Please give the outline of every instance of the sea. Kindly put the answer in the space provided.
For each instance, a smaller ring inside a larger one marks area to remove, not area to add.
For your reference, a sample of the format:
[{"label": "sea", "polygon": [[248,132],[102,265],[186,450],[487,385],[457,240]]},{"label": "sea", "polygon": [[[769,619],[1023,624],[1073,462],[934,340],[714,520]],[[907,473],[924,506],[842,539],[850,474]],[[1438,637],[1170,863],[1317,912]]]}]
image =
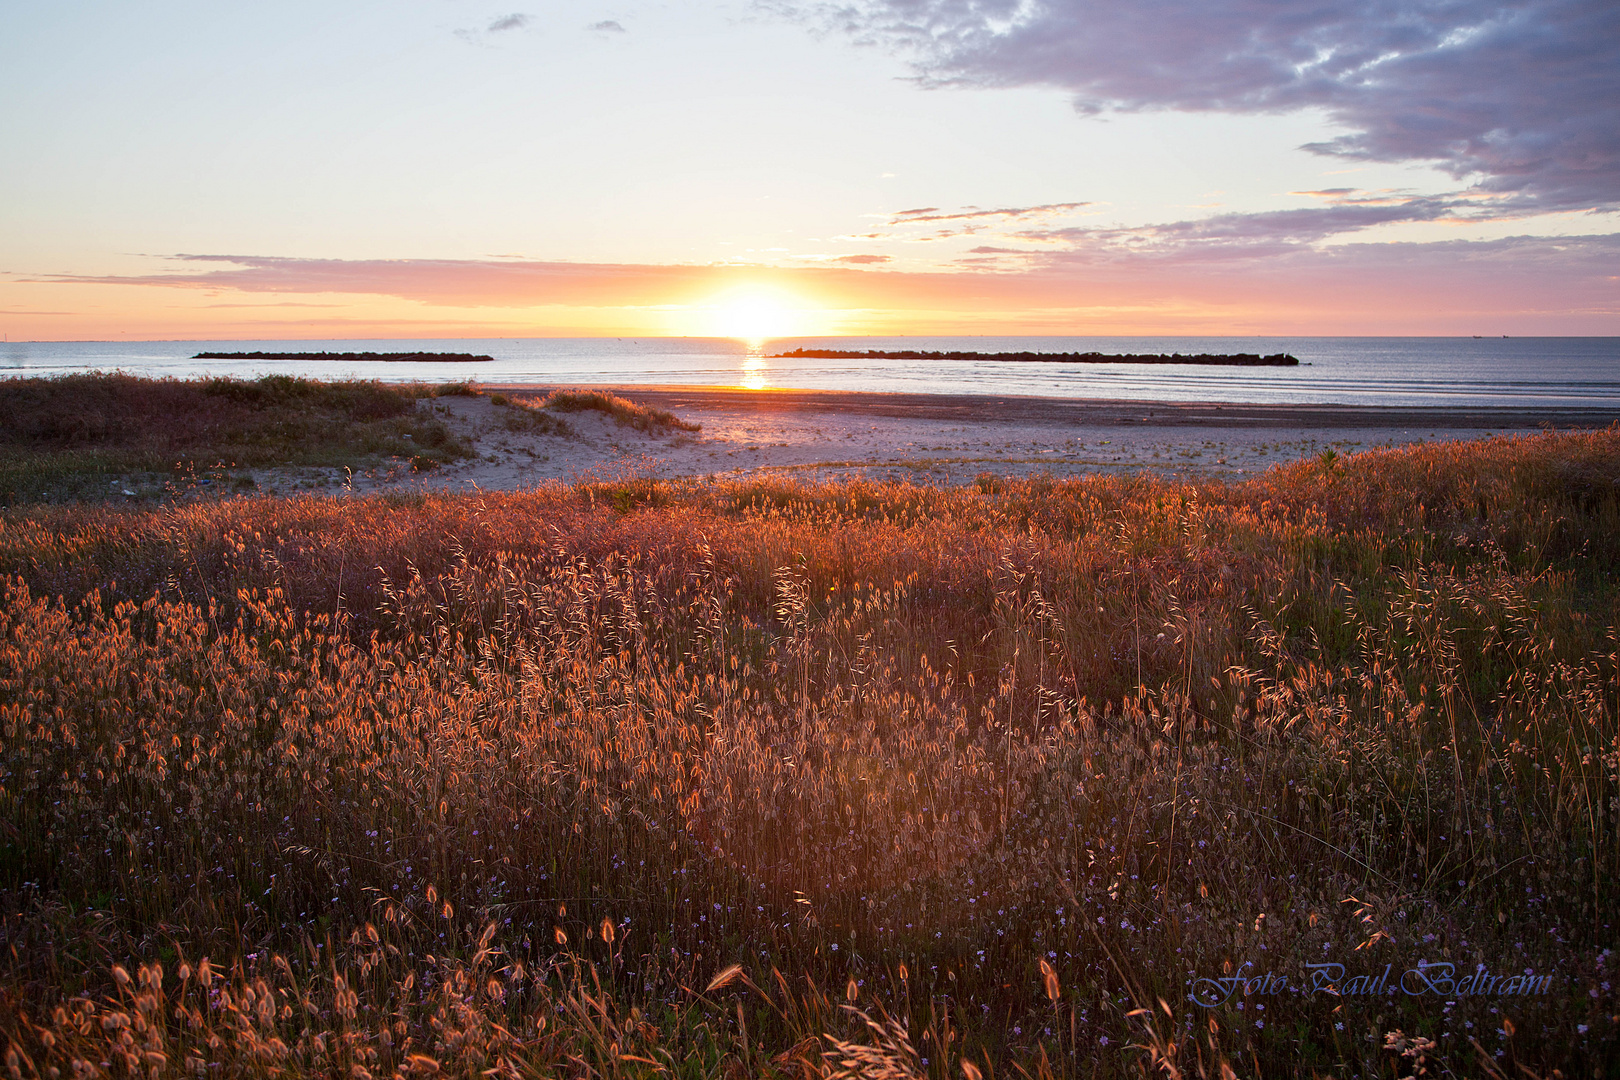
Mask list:
[{"label": "sea", "polygon": [[[0,342],[0,378],[117,371],[148,377],[228,376],[246,379],[272,374],[328,379],[441,382],[468,379],[488,385],[682,385],[1079,398],[1140,401],[1443,407],[1620,408],[1620,337],[920,337],[805,338],[756,341],[724,338],[550,338],[80,342]],[[1287,353],[1301,360],[1297,368],[944,360],[781,358],[776,354],[796,348],[861,351],[1096,352],[1116,354]],[[195,359],[202,352],[451,352],[489,355],[492,361],[473,363]]]}]

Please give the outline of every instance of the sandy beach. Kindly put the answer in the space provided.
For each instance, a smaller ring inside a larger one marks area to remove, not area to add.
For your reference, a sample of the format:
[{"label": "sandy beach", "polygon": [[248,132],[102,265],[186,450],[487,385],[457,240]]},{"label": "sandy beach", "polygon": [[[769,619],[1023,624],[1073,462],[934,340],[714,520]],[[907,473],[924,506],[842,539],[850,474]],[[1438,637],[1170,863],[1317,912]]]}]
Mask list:
[{"label": "sandy beach", "polygon": [[345,486],[357,492],[399,487],[432,490],[517,490],[543,483],[636,476],[667,478],[780,474],[811,480],[856,476],[944,485],[967,483],[980,474],[1057,476],[1145,471],[1164,476],[1246,476],[1294,459],[1439,440],[1459,440],[1615,423],[1620,414],[1601,410],[1494,408],[1370,408],[1330,405],[1251,405],[1080,400],[1030,397],[859,393],[676,386],[618,386],[602,388],[701,424],[701,432],[650,436],[595,413],[569,413],[572,437],[509,431],[494,395],[537,402],[554,387],[482,386],[478,397],[445,397],[426,403],[478,456],[427,474],[414,473],[403,459],[352,477],[328,468],[262,472],[256,476],[263,491],[284,492]]}]

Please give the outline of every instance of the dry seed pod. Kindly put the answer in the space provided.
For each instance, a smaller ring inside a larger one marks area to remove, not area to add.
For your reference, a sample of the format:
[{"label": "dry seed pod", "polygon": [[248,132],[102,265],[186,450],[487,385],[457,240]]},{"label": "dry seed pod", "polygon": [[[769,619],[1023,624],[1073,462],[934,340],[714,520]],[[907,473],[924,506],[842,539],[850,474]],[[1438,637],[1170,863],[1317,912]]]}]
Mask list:
[{"label": "dry seed pod", "polygon": [[1052,966],[1045,958],[1041,958],[1039,963],[1044,989],[1050,1001],[1056,1003],[1060,997],[1060,986],[1057,974]]},{"label": "dry seed pod", "polygon": [[724,968],[712,978],[705,989],[705,993],[711,993],[725,987],[742,975],[743,971],[741,965],[733,963]]}]

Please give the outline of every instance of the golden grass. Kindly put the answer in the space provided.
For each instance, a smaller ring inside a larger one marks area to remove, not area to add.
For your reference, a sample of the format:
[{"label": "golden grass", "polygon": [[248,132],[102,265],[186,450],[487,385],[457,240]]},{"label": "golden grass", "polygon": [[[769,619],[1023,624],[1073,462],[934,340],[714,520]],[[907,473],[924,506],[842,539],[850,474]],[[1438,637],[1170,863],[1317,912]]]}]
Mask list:
[{"label": "golden grass", "polygon": [[[0,831],[7,953],[0,955],[0,1021],[19,1075],[201,1075],[984,1076],[1316,1074],[1587,1072],[1615,1058],[1614,938],[1620,793],[1615,571],[1620,562],[1620,429],[1369,453],[1284,466],[1244,485],[1175,483],[1142,477],[1015,481],[950,490],[868,483],[595,484],[510,495],[228,501],[139,512],[57,507],[0,516]],[[1237,996],[1210,1010],[1188,1000],[1194,980],[1342,962],[1349,976],[1422,960],[1554,977],[1544,996]]]},{"label": "golden grass", "polygon": [[650,434],[659,435],[675,430],[694,432],[701,430],[701,424],[683,420],[667,410],[631,401],[607,391],[595,390],[558,390],[552,392],[538,404],[537,408],[565,412],[598,411],[612,418],[619,423]]},{"label": "golden grass", "polygon": [[515,432],[530,432],[546,435],[570,437],[575,434],[574,429],[564,420],[547,412],[537,403],[521,398],[514,401],[503,394],[491,394],[491,405],[504,408],[503,425],[507,430]]},{"label": "golden grass", "polygon": [[701,424],[683,420],[666,410],[631,401],[606,391],[596,390],[556,390],[540,399],[514,398],[499,393],[491,395],[491,404],[507,409],[502,422],[508,430],[566,437],[575,435],[573,427],[555,413],[599,412],[621,425],[655,436],[662,436],[674,431],[695,432],[701,430]]}]

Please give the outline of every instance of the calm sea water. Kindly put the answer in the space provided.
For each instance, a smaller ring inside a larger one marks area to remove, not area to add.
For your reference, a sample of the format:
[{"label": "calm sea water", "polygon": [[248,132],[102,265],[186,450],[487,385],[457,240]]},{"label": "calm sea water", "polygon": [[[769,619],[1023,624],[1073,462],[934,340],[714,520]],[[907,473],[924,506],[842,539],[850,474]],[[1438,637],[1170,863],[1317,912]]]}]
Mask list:
[{"label": "calm sea water", "polygon": [[[91,342],[0,343],[0,377],[117,370],[147,376],[231,375],[246,378],[272,373],[324,378],[441,381],[470,378],[486,383],[607,384],[657,383],[812,389],[1018,395],[1136,400],[1437,406],[1620,407],[1620,338],[1445,338],[951,337],[845,338],[744,342],[732,339],[660,338]],[[1266,368],[933,361],[773,359],[768,354],[800,346],[813,348],[1136,353],[1291,353],[1302,360],[1297,368]],[[469,364],[195,360],[198,351],[447,351],[492,355],[494,362]]]}]

